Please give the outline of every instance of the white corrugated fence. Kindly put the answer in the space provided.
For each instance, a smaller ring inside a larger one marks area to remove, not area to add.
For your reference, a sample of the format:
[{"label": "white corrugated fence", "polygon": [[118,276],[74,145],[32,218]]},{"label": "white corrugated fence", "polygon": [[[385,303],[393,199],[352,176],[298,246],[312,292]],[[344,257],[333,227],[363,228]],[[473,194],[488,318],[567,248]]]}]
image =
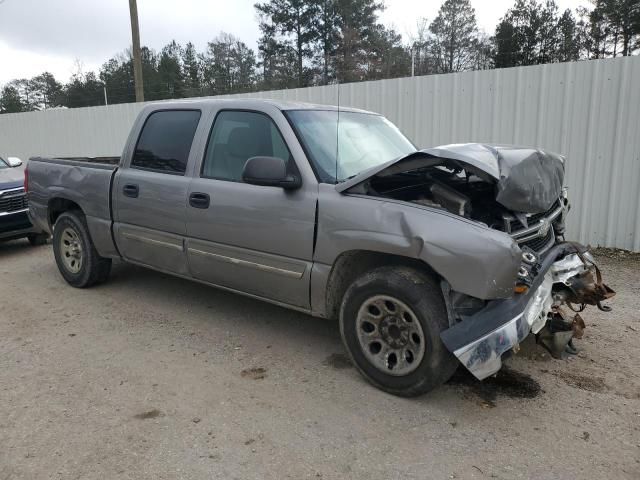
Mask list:
[{"label": "white corrugated fence", "polygon": [[[243,94],[238,96],[294,100],[357,107],[382,113],[395,123],[420,147],[463,142],[501,143],[534,146],[565,154],[568,158],[566,179],[573,208],[569,218],[569,235],[581,242],[640,251],[640,56],[622,58],[375,81],[341,85]],[[36,155],[61,156],[106,156],[119,155],[135,117],[141,108],[141,104],[122,104],[110,106],[0,115],[0,153],[25,158]]]}]

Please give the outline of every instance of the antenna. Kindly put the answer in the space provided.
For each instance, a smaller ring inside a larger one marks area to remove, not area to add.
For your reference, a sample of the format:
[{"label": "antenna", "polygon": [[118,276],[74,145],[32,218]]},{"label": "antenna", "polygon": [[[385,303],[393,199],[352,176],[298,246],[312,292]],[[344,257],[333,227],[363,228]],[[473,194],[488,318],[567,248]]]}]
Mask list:
[{"label": "antenna", "polygon": [[336,134],[336,147],[335,170],[335,178],[337,184],[338,182],[338,170],[339,148],[339,133],[340,111],[340,89],[339,76],[337,70],[336,72],[337,97],[337,111]]}]

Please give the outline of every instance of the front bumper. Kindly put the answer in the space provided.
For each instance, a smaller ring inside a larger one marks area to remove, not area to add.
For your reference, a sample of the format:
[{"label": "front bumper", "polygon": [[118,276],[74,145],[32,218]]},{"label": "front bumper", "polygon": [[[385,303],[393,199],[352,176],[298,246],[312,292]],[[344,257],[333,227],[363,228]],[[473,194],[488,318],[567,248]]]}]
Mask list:
[{"label": "front bumper", "polygon": [[573,243],[561,243],[548,250],[539,261],[538,272],[526,293],[515,295],[508,299],[491,301],[480,311],[464,319],[441,333],[441,339],[445,345],[475,377],[481,380],[496,373],[501,367],[503,354],[515,347],[531,333],[537,333],[546,325],[548,317],[554,307],[554,286],[571,284],[570,279],[589,275],[589,268],[583,259],[587,248]]},{"label": "front bumper", "polygon": [[26,209],[14,212],[0,212],[0,240],[24,237],[30,233],[35,233],[36,231],[31,222]]}]

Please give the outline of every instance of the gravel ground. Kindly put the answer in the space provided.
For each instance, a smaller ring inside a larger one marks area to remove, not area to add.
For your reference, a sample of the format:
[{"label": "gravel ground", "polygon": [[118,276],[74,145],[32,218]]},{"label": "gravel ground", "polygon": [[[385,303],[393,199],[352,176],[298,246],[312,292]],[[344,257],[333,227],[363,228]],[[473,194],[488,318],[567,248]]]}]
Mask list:
[{"label": "gravel ground", "polygon": [[23,240],[0,245],[0,478],[164,479],[185,478],[256,479],[349,478],[376,479],[405,478],[521,478],[640,479],[640,257],[608,252],[600,257],[607,282],[618,292],[610,315],[591,308],[584,315],[587,327],[579,355],[568,360],[554,360],[529,341],[496,378],[480,383],[461,371],[443,388],[417,399],[399,399],[370,387],[350,365],[340,341],[336,324],[125,264],[116,266],[109,283],[85,291],[66,286],[56,269],[50,246],[32,248]]}]

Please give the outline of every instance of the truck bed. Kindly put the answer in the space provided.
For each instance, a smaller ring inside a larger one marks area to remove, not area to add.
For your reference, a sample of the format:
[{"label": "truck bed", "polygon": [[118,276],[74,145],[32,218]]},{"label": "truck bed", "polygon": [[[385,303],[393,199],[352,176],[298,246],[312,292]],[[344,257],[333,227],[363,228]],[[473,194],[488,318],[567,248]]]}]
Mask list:
[{"label": "truck bed", "polygon": [[57,164],[80,166],[94,168],[102,168],[107,167],[110,169],[116,168],[120,161],[120,157],[106,156],[100,157],[33,157],[29,159],[30,162],[34,161]]},{"label": "truck bed", "polygon": [[71,203],[75,204],[84,212],[86,221],[97,249],[105,255],[115,252],[111,234],[112,217],[111,212],[111,188],[113,179],[118,167],[119,157],[48,158],[44,157],[34,157],[29,160],[27,167],[29,180],[29,215],[32,222],[47,232],[52,232],[52,224],[58,207]]}]

